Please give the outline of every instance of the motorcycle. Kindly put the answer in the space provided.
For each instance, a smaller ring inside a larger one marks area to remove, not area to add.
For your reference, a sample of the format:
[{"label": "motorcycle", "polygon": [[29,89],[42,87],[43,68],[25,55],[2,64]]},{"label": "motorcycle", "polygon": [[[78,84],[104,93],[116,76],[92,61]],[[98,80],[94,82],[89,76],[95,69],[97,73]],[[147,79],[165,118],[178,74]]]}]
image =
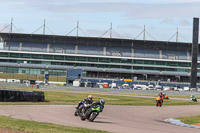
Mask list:
[{"label": "motorcycle", "polygon": [[157,97],[156,100],[156,106],[159,107],[157,106],[162,107],[163,101],[163,99],[159,97]]},{"label": "motorcycle", "polygon": [[81,113],[81,120],[83,120],[87,119],[91,122],[93,122],[97,116],[98,116],[101,111],[101,106],[99,105],[92,105],[91,107],[87,109],[85,113]]},{"label": "motorcycle", "polygon": [[[81,100],[76,108],[76,110],[74,114],[76,116],[80,116],[81,113],[86,111],[89,106],[89,104],[83,103],[82,104]],[[83,106],[80,111],[79,107],[82,106]]]},{"label": "motorcycle", "polygon": [[169,99],[168,95],[164,94],[163,95],[163,99]]},{"label": "motorcycle", "polygon": [[161,96],[163,100],[164,99],[169,99],[168,95],[165,94],[165,93],[161,93],[157,96]]},{"label": "motorcycle", "polygon": [[197,102],[197,100],[195,96],[193,98],[192,96],[192,101],[195,102]]}]

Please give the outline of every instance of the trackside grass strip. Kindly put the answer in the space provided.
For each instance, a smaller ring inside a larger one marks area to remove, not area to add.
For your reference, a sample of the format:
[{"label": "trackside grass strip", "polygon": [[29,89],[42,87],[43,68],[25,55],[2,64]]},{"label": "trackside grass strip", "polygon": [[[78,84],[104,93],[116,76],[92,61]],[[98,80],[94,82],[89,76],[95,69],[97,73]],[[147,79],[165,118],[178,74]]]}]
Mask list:
[{"label": "trackside grass strip", "polygon": [[2,116],[0,116],[0,128],[5,128],[19,130],[32,133],[109,133],[105,131],[104,131],[88,129],[84,128],[72,127],[68,126],[64,126],[52,124],[37,122],[25,120],[16,119],[8,117]]},{"label": "trackside grass strip", "polygon": [[[20,88],[8,88],[11,89],[17,89],[29,91],[31,90],[38,91],[43,91],[45,94],[45,102],[0,102],[0,105],[77,105],[79,101],[80,101],[85,98],[87,98],[88,95],[91,94],[93,95],[93,99],[95,102],[98,101],[103,98],[106,102],[106,105],[131,105],[146,106],[150,105],[151,106],[155,106],[156,103],[155,98],[148,98],[134,97],[134,95],[129,94],[131,95],[121,93],[117,94],[106,93],[98,92],[77,91],[57,90],[40,89]],[[165,100],[164,98],[164,102],[163,106],[168,105],[200,105],[200,102],[185,101],[171,100]],[[124,96],[119,96],[121,95],[126,95]]]},{"label": "trackside grass strip", "polygon": [[195,124],[200,124],[200,115],[196,116],[191,116],[181,117],[175,118],[181,120],[181,122],[192,125]]}]

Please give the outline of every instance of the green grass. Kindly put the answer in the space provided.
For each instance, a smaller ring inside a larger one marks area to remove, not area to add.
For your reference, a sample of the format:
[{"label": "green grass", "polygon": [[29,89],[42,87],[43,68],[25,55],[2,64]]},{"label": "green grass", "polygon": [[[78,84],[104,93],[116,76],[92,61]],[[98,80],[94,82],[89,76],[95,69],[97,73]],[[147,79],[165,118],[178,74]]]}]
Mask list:
[{"label": "green grass", "polygon": [[[95,101],[99,101],[101,98],[105,99],[106,103],[106,105],[155,105],[155,98],[142,98],[127,96],[117,96],[123,94],[105,95],[109,93],[92,93],[94,102]],[[56,102],[59,104],[69,104],[73,105],[76,104],[80,101],[88,96],[92,92],[81,92],[63,91],[44,91],[45,95],[46,101],[49,101],[51,103]],[[200,103],[196,103],[189,101],[168,100],[167,100],[164,100],[164,105],[194,105],[199,104],[200,106]]]},{"label": "green grass", "polygon": [[[123,94],[117,94],[105,95],[110,93],[84,92],[71,91],[57,90],[44,90],[40,89],[41,92],[42,90],[45,94],[45,98],[46,102],[0,102],[0,105],[31,105],[38,104],[42,105],[45,104],[52,105],[50,104],[59,105],[77,105],[79,101],[80,101],[85,98],[87,98],[88,95],[91,94],[93,95],[93,99],[94,101],[98,101],[103,98],[106,102],[106,105],[135,105],[139,106],[142,105],[149,106],[147,105],[153,106],[156,104],[155,99],[156,98],[142,98],[127,96],[118,96]],[[187,101],[169,100],[164,100],[164,104],[162,105],[195,105],[200,104],[199,102],[195,103],[196,102]],[[22,89],[25,90],[32,90],[32,89]],[[38,90],[38,89],[33,89],[35,90],[39,91]]]},{"label": "green grass", "polygon": [[200,122],[200,115],[196,116],[191,116],[181,117],[175,118],[181,120],[181,122],[192,125],[195,124],[199,124]]},{"label": "green grass", "polygon": [[27,132],[36,133],[106,133],[108,132],[98,130],[94,130],[90,129],[82,128],[75,127],[65,126],[58,125],[45,123],[30,121],[26,120],[14,119],[9,117],[1,116],[0,117],[0,126],[1,128],[5,128],[19,130]]},{"label": "green grass", "polygon": [[[35,104],[52,104],[56,105],[60,104],[65,105],[77,105],[79,101],[80,101],[85,98],[90,94],[94,95],[93,96],[93,101],[98,101],[102,98],[104,98],[106,102],[106,105],[134,105],[141,106],[139,105],[151,106],[155,106],[156,102],[155,103],[155,98],[146,98],[130,97],[134,95],[132,94],[123,94],[126,95],[130,95],[128,96],[120,96],[118,95],[123,95],[122,93],[118,93],[112,94],[113,93],[95,92],[67,91],[63,90],[59,90],[37,89],[23,88],[11,87],[4,87],[2,88],[15,89],[30,91],[30,90],[35,91],[42,91],[46,94],[45,95],[46,102],[0,102],[1,105],[25,105],[30,104],[28,105]],[[15,119],[13,119],[6,117],[0,116],[0,127],[5,128],[20,130],[37,133],[47,133],[45,132],[54,133],[61,133],[68,132],[72,133],[76,132],[87,133],[100,133],[103,131],[92,130],[80,128],[62,126],[44,123],[40,123],[31,121],[27,121]],[[200,104],[199,102],[197,103],[189,101],[166,100],[165,100],[163,106],[170,105],[193,105]]]},{"label": "green grass", "polygon": [[[134,95],[130,94],[126,94],[118,93],[119,94],[113,93],[115,94],[110,93],[98,92],[76,91],[57,90],[39,89],[26,88],[8,87],[3,87],[3,88],[24,90],[29,91],[43,91],[45,94],[45,98],[46,102],[0,102],[0,105],[32,105],[37,104],[44,105],[42,104],[50,105],[54,104],[55,105],[74,105],[78,104],[78,102],[85,98],[87,98],[88,95],[91,94],[93,95],[93,99],[94,101],[98,101],[103,98],[106,102],[106,105],[148,105],[153,106],[156,104],[155,99],[156,98],[148,98],[130,97]],[[173,100],[165,100],[164,98],[164,106],[167,105],[200,105],[200,102],[183,101]],[[126,96],[118,96],[120,95],[128,95]]]}]

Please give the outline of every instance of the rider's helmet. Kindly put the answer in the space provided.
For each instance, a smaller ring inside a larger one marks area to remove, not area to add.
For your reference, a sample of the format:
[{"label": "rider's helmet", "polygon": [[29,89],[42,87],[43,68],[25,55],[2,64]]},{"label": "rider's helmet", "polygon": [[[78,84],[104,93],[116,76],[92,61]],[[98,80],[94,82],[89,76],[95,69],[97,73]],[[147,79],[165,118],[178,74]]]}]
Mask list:
[{"label": "rider's helmet", "polygon": [[160,91],[159,96],[162,97],[163,95],[162,91],[161,93]]},{"label": "rider's helmet", "polygon": [[92,100],[93,96],[92,98],[92,95],[88,95],[88,100]]},{"label": "rider's helmet", "polygon": [[104,105],[105,104],[105,100],[103,99],[101,99],[100,102],[101,105]]}]

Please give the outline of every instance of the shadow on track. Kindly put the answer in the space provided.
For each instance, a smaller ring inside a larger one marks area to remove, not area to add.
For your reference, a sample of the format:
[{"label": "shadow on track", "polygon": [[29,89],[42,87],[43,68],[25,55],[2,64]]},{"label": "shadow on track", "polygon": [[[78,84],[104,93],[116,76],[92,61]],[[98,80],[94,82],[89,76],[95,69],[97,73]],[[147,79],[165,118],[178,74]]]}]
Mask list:
[{"label": "shadow on track", "polygon": [[110,122],[98,121],[93,121],[93,123],[108,123],[115,124],[117,123]]}]

